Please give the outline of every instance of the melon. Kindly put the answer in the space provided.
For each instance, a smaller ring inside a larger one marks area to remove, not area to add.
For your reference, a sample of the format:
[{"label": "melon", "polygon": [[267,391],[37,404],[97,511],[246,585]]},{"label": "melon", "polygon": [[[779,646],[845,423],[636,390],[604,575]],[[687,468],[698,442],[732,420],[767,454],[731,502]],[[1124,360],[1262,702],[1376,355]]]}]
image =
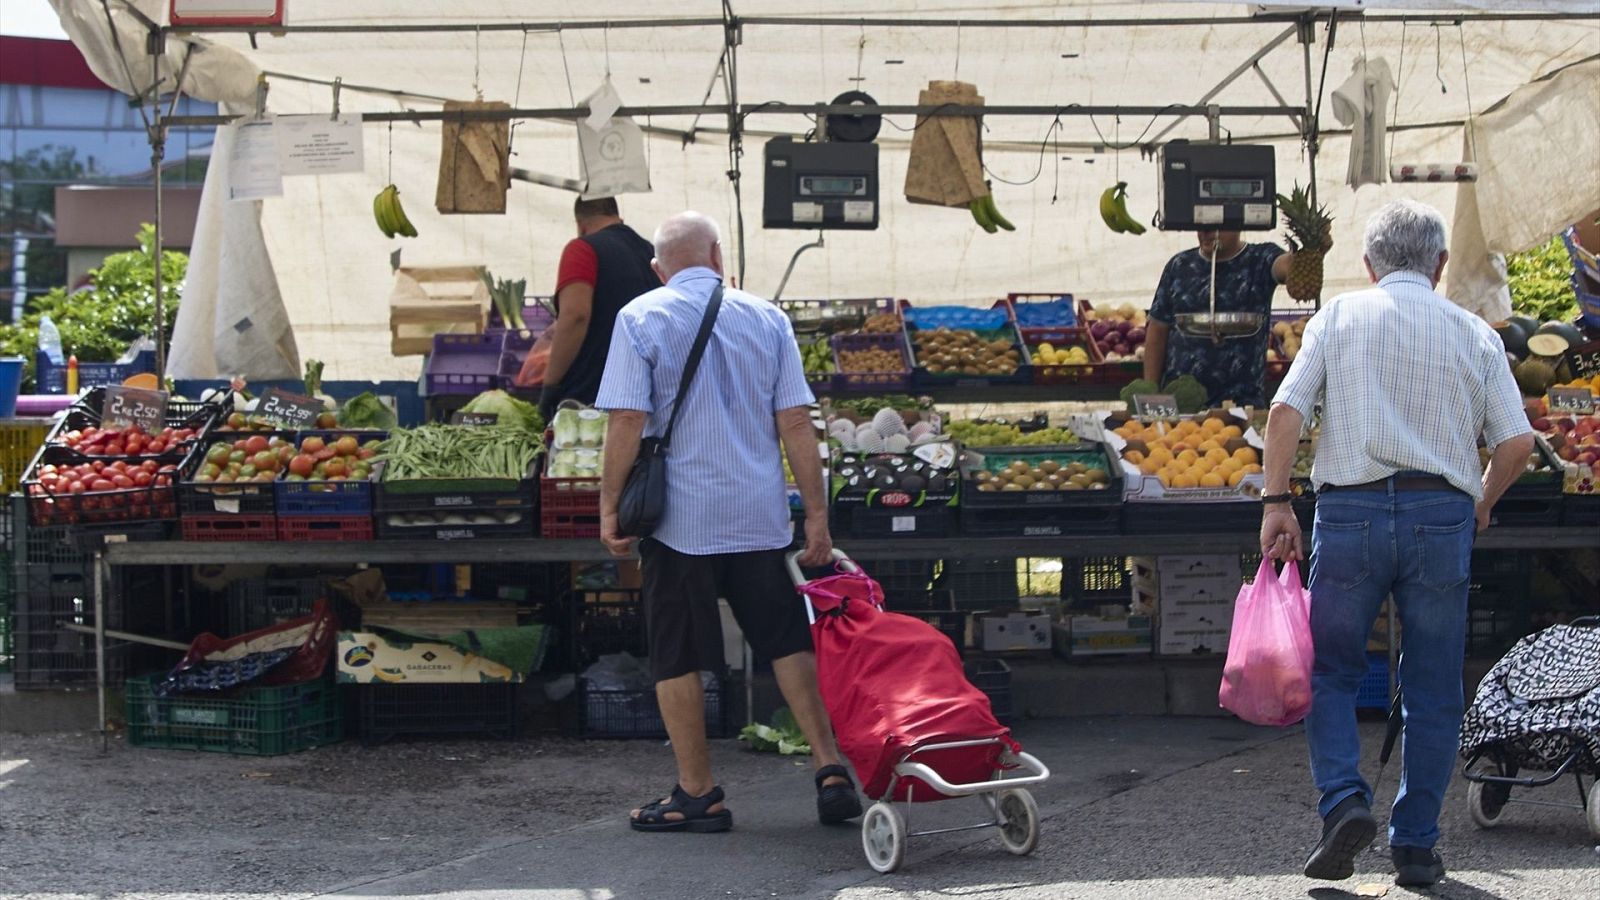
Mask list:
[{"label": "melon", "polygon": [[1584,343],[1584,337],[1581,331],[1572,323],[1557,321],[1550,321],[1540,326],[1534,334],[1539,335],[1556,335],[1566,340],[1569,346],[1576,346]]},{"label": "melon", "polygon": [[1504,321],[1493,325],[1496,334],[1500,336],[1505,351],[1520,360],[1528,355],[1527,341],[1528,335],[1519,324],[1512,321]]},{"label": "melon", "polygon": [[1547,362],[1537,359],[1528,359],[1518,364],[1513,373],[1519,388],[1525,396],[1537,397],[1546,394],[1550,385],[1556,381],[1556,369]]},{"label": "melon", "polygon": [[1537,319],[1524,315],[1514,315],[1509,318],[1509,322],[1521,328],[1524,334],[1530,336],[1536,332],[1540,324]]}]

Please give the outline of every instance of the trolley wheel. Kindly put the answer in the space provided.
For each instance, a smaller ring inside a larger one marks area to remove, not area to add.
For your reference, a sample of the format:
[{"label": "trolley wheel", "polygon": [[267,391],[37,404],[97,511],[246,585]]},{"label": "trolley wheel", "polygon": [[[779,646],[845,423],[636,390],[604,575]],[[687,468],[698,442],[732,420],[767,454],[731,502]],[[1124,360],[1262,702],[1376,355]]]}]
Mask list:
[{"label": "trolley wheel", "polygon": [[868,863],[878,873],[890,873],[895,871],[903,864],[906,846],[906,824],[902,813],[890,803],[881,801],[873,804],[862,818],[862,844]]},{"label": "trolley wheel", "polygon": [[[1468,786],[1467,799],[1470,815],[1474,823],[1484,829],[1494,828],[1501,823],[1505,806],[1510,798],[1511,787],[1505,784],[1470,782]],[[1493,768],[1493,774],[1502,775],[1507,773],[1506,767],[1497,763]]]},{"label": "trolley wheel", "polygon": [[1030,792],[1025,789],[1007,789],[999,792],[996,798],[997,823],[999,827],[1002,842],[1008,851],[1015,855],[1027,855],[1035,849],[1039,837],[1040,819],[1036,803]]},{"label": "trolley wheel", "polygon": [[1591,786],[1587,796],[1586,809],[1587,822],[1591,835],[1596,841],[1600,841],[1600,779],[1597,779]]}]

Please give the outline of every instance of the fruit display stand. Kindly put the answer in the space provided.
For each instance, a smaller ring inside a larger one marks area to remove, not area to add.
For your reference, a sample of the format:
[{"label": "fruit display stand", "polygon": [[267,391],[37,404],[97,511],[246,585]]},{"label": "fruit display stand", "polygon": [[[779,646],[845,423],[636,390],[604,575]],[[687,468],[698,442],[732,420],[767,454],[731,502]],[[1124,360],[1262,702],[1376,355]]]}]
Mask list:
[{"label": "fruit display stand", "polygon": [[835,387],[836,365],[831,340],[834,335],[860,333],[894,333],[900,331],[896,301],[891,298],[847,298],[822,300],[808,299],[779,300],[777,304],[789,317],[799,345],[807,379],[814,391],[829,391]]},{"label": "fruit display stand", "polygon": [[965,451],[961,464],[963,499],[961,524],[962,534],[1032,536],[1116,533],[1121,517],[1122,472],[1107,449],[1101,444],[1076,444],[1072,445],[995,447]]}]

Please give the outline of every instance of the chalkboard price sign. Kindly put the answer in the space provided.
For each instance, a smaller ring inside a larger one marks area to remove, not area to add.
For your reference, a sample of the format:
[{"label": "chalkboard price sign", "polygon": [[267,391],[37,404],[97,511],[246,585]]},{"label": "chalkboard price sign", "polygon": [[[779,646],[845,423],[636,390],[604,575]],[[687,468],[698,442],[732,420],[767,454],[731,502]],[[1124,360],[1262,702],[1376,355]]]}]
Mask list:
[{"label": "chalkboard price sign", "polygon": [[136,425],[149,433],[159,433],[164,427],[169,395],[164,391],[154,391],[113,385],[106,387],[102,408],[102,424],[108,428],[128,428]]},{"label": "chalkboard price sign", "polygon": [[1179,415],[1178,407],[1174,396],[1169,394],[1134,394],[1133,398],[1136,415],[1141,418],[1173,418]]},{"label": "chalkboard price sign", "polygon": [[468,426],[489,426],[498,424],[498,413],[485,413],[458,411],[451,415],[450,424]]},{"label": "chalkboard price sign", "polygon": [[1571,369],[1575,378],[1591,378],[1600,374],[1600,340],[1573,347],[1569,351],[1568,356]]},{"label": "chalkboard price sign", "polygon": [[1589,388],[1551,387],[1547,394],[1547,403],[1550,414],[1564,413],[1586,415],[1595,412],[1595,399]]},{"label": "chalkboard price sign", "polygon": [[303,429],[311,427],[324,408],[323,401],[270,387],[261,395],[256,415],[272,420],[293,429]]}]

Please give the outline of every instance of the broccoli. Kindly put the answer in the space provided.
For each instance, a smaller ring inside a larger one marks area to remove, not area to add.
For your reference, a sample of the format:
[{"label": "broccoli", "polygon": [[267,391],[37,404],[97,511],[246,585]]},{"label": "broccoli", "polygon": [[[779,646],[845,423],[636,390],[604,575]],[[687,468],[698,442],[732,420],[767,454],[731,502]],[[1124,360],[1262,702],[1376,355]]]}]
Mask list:
[{"label": "broccoli", "polygon": [[1181,413],[1188,414],[1200,412],[1206,409],[1209,391],[1198,380],[1191,375],[1186,374],[1170,380],[1165,387],[1165,392],[1173,396]]},{"label": "broccoli", "polygon": [[1127,411],[1131,414],[1136,412],[1135,405],[1133,398],[1135,395],[1160,393],[1160,388],[1155,382],[1141,378],[1131,382],[1119,392],[1119,397],[1126,405]]}]

